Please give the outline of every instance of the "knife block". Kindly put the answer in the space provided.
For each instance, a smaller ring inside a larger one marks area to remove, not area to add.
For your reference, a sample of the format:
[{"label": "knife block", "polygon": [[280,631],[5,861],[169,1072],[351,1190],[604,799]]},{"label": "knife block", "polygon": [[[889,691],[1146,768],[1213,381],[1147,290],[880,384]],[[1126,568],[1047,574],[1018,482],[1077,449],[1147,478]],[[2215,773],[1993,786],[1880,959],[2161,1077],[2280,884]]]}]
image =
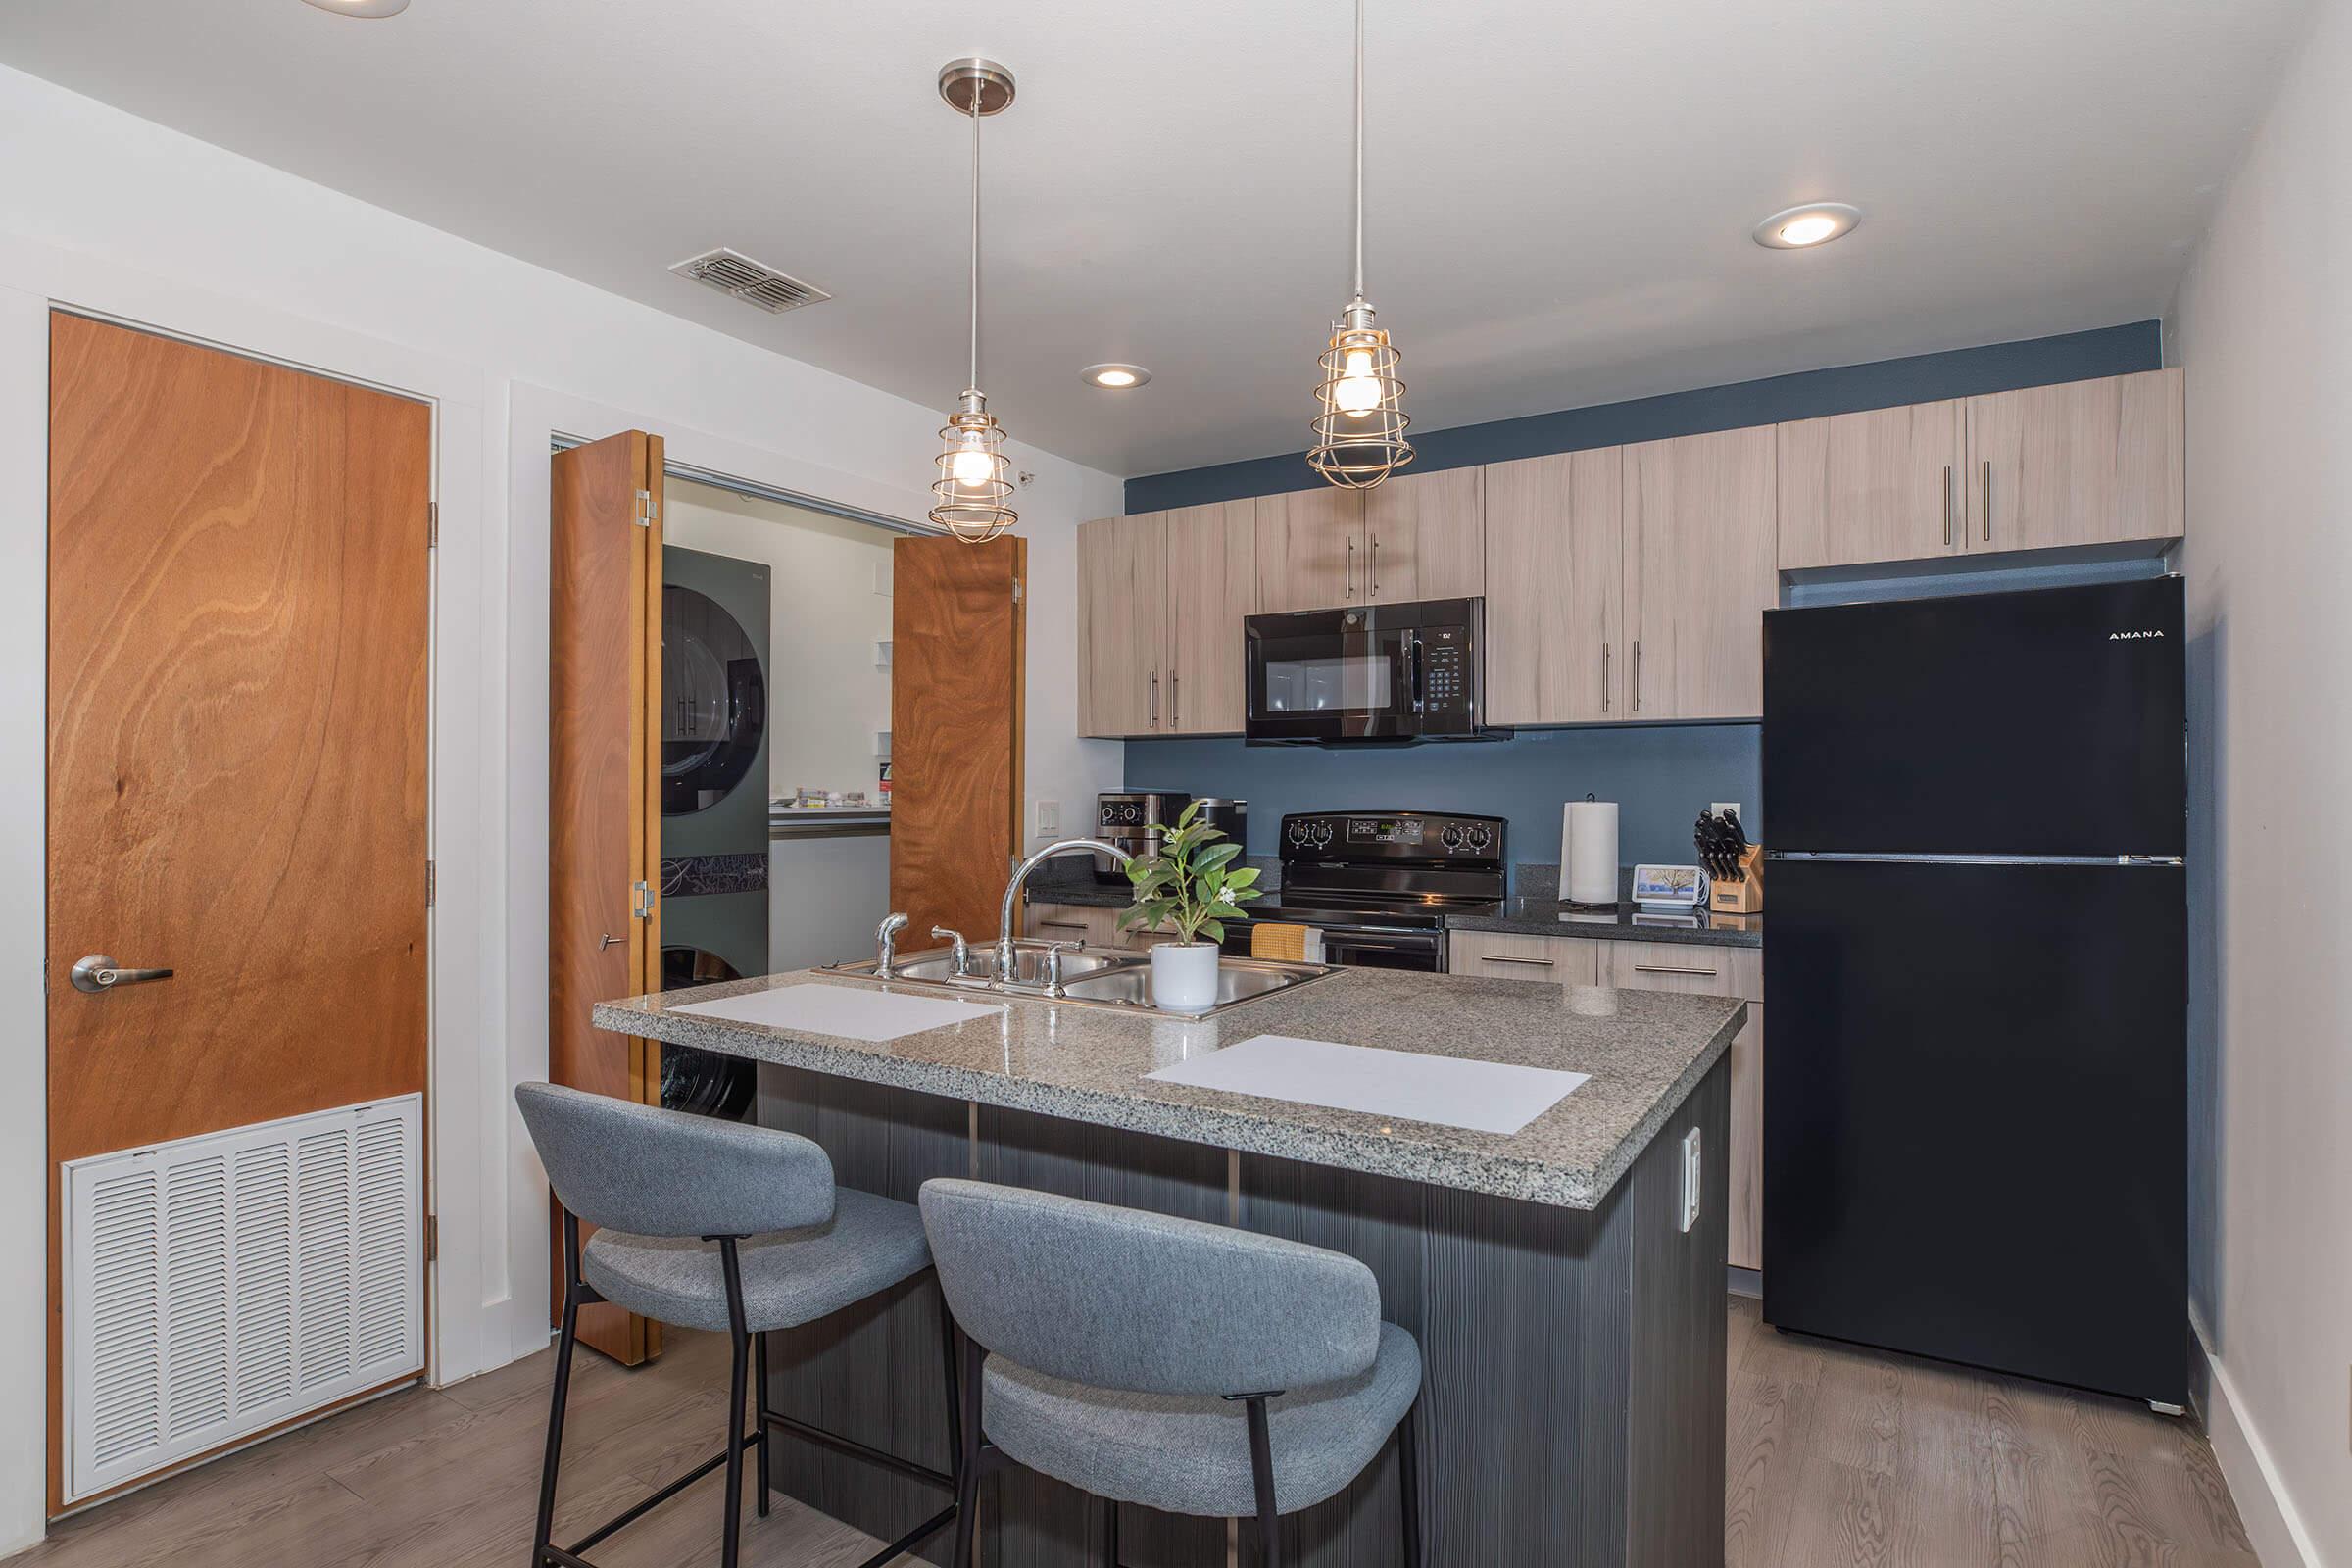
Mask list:
[{"label": "knife block", "polygon": [[1740,855],[1740,863],[1742,874],[1736,878],[1712,878],[1708,907],[1711,913],[1745,914],[1760,912],[1762,906],[1763,852],[1761,846],[1751,845]]}]

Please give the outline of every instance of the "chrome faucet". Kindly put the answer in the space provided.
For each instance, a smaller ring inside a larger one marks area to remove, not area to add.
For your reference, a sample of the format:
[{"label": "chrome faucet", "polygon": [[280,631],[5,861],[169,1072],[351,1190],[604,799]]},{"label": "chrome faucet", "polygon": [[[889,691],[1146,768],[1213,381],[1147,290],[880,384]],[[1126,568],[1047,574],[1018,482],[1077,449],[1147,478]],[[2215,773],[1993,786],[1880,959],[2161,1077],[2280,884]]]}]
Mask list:
[{"label": "chrome faucet", "polygon": [[901,912],[891,912],[879,923],[876,934],[877,942],[877,963],[875,977],[886,981],[895,977],[895,942],[897,933],[908,925],[910,917]]},{"label": "chrome faucet", "polygon": [[952,954],[955,975],[960,978],[968,976],[969,954],[967,940],[960,932],[942,926],[935,926],[931,930],[931,936],[936,939],[944,938],[952,942]]},{"label": "chrome faucet", "polygon": [[997,975],[1002,982],[1015,974],[1016,958],[1013,932],[1014,912],[1026,880],[1039,864],[1056,855],[1079,849],[1099,851],[1109,855],[1115,863],[1124,868],[1132,858],[1124,849],[1099,839],[1075,838],[1054,842],[1034,853],[1023,861],[1007,883],[1002,902],[999,939],[996,946]]}]

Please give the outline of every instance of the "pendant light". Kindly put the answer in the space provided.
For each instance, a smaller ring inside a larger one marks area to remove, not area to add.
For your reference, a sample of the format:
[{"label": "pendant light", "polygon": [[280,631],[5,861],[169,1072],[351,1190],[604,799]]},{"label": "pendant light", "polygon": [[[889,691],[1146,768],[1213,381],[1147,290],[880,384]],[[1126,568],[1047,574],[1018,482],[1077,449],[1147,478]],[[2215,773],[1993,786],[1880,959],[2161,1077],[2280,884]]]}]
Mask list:
[{"label": "pendant light", "polygon": [[931,486],[935,499],[928,517],[966,543],[982,543],[995,538],[1018,520],[1009,503],[1013,491],[1009,462],[1003,450],[1004,431],[986,408],[986,397],[979,387],[980,298],[980,126],[982,119],[1004,110],[1014,98],[1013,77],[1001,66],[982,58],[954,60],[938,74],[938,91],[950,107],[968,117],[971,124],[970,306],[968,380],[940,435],[944,446],[936,461],[939,474]]},{"label": "pendant light", "polygon": [[1409,421],[1402,408],[1404,385],[1396,374],[1399,357],[1364,295],[1363,234],[1364,146],[1364,0],[1356,0],[1354,104],[1354,245],[1352,296],[1334,326],[1327,350],[1321,357],[1320,411],[1313,423],[1315,442],[1306,460],[1332,485],[1367,490],[1380,484],[1395,470],[1411,462],[1415,452],[1403,433]]}]

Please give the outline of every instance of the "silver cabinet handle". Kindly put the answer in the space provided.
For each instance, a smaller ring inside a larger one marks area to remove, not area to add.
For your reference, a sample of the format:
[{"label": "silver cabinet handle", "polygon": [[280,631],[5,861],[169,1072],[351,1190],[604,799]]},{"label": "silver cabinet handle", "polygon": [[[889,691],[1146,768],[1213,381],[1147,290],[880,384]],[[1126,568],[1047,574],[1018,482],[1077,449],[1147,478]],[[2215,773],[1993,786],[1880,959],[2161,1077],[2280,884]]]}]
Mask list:
[{"label": "silver cabinet handle", "polygon": [[1170,729],[1181,729],[1180,705],[1180,672],[1171,671],[1169,678],[1170,700]]},{"label": "silver cabinet handle", "polygon": [[1149,679],[1149,725],[1152,728],[1158,728],[1159,691],[1159,677],[1157,671],[1152,671]]},{"label": "silver cabinet handle", "polygon": [[1611,700],[1610,693],[1609,674],[1611,658],[1611,644],[1604,639],[1602,650],[1601,682],[1602,711],[1606,714],[1610,710]]},{"label": "silver cabinet handle", "polygon": [[1553,967],[1555,960],[1548,958],[1539,958],[1498,955],[1480,955],[1482,962],[1546,967]]},{"label": "silver cabinet handle", "polygon": [[1344,597],[1352,598],[1353,584],[1353,557],[1355,549],[1355,542],[1351,534],[1347,540],[1347,552],[1344,567]]},{"label": "silver cabinet handle", "polygon": [[1719,973],[1716,969],[1699,967],[1644,964],[1637,962],[1634,966],[1637,973],[1670,974],[1713,978]]},{"label": "silver cabinet handle", "polygon": [[1369,598],[1377,598],[1379,593],[1378,566],[1378,552],[1379,544],[1377,535],[1369,535]]},{"label": "silver cabinet handle", "polygon": [[1633,686],[1632,709],[1636,713],[1641,710],[1642,683],[1642,641],[1636,638],[1633,643]]},{"label": "silver cabinet handle", "polygon": [[1040,929],[1069,930],[1083,932],[1088,929],[1083,922],[1063,920],[1040,919],[1034,922]]},{"label": "silver cabinet handle", "polygon": [[1982,468],[1982,502],[1983,537],[1985,542],[1991,541],[1991,507],[1990,492],[1992,469],[1990,460],[1984,460]]},{"label": "silver cabinet handle", "polygon": [[1953,544],[1953,521],[1952,491],[1953,466],[1946,464],[1943,468],[1942,492],[1943,527],[1943,544],[1947,549]]},{"label": "silver cabinet handle", "polygon": [[76,961],[70,971],[70,981],[75,988],[86,993],[99,993],[119,986],[148,983],[172,978],[174,971],[169,967],[132,968],[120,966],[112,956],[92,954]]}]

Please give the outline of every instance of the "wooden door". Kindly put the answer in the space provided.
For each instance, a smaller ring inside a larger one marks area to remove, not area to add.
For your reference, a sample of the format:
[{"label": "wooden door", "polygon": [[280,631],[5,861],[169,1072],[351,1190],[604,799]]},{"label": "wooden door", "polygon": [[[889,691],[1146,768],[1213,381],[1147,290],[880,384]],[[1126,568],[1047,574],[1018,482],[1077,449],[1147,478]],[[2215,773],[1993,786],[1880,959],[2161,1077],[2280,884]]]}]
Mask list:
[{"label": "wooden door", "polygon": [[[549,1076],[553,1082],[643,1103],[660,1102],[659,1045],[595,1029],[589,1021],[593,1004],[660,990],[659,868],[661,833],[659,725],[663,441],[632,430],[555,455],[552,467],[550,650]],[[626,1364],[637,1364],[661,1350],[661,1326],[602,1303],[582,1309],[581,1341]],[[561,1227],[556,1228],[553,1307],[559,1310],[563,1284]]]},{"label": "wooden door", "polygon": [[1968,549],[1982,552],[2175,538],[2184,533],[2184,416],[2182,372],[2175,368],[1973,397],[1967,407]]},{"label": "wooden door", "polygon": [[1322,485],[1318,488],[1256,498],[1257,599],[1259,612],[1281,612],[1338,607],[1365,602],[1366,590],[1361,539],[1362,492]]},{"label": "wooden door", "polygon": [[[1089,737],[1145,736],[1167,732],[1168,561],[1166,514],[1148,514],[1097,520],[1081,525],[1078,538],[1080,691],[1080,731]],[[894,796],[904,781],[904,771],[894,760]]]},{"label": "wooden door", "polygon": [[1966,407],[1959,399],[1783,423],[1777,427],[1778,565],[1783,569],[1913,561],[1957,554],[1966,548],[1962,521]]},{"label": "wooden door", "polygon": [[[426,1086],[430,409],[400,397],[61,313],[51,316],[47,721],[47,1018],[53,1502],[62,1444],[57,1204],[60,1161],[420,1091]],[[92,994],[68,983],[75,962],[89,955],[173,971],[169,979]]]},{"label": "wooden door", "polygon": [[1362,593],[1373,602],[1392,603],[1479,596],[1487,587],[1484,516],[1487,502],[1484,467],[1472,466],[1394,477],[1364,493],[1361,547],[1363,551]]},{"label": "wooden door", "polygon": [[1626,472],[1628,608],[1630,641],[1628,716],[1634,720],[1761,716],[1761,612],[1777,603],[1775,433],[1766,426],[1640,444],[1629,449]]},{"label": "wooden door", "polygon": [[1248,499],[1165,513],[1165,567],[1168,590],[1168,732],[1185,734],[1240,733],[1246,721],[1245,619],[1256,609],[1256,502]]},{"label": "wooden door", "polygon": [[996,938],[1003,893],[1020,845],[1025,672],[1025,539],[1009,534],[978,546],[944,538],[900,539],[894,546],[893,803],[889,907],[910,917],[909,937],[920,947],[935,924],[961,931],[975,943]]},{"label": "wooden door", "polygon": [[1624,634],[1623,449],[1611,447],[1488,466],[1485,482],[1488,719],[1498,724],[1549,724],[1625,718],[1627,648]]}]

